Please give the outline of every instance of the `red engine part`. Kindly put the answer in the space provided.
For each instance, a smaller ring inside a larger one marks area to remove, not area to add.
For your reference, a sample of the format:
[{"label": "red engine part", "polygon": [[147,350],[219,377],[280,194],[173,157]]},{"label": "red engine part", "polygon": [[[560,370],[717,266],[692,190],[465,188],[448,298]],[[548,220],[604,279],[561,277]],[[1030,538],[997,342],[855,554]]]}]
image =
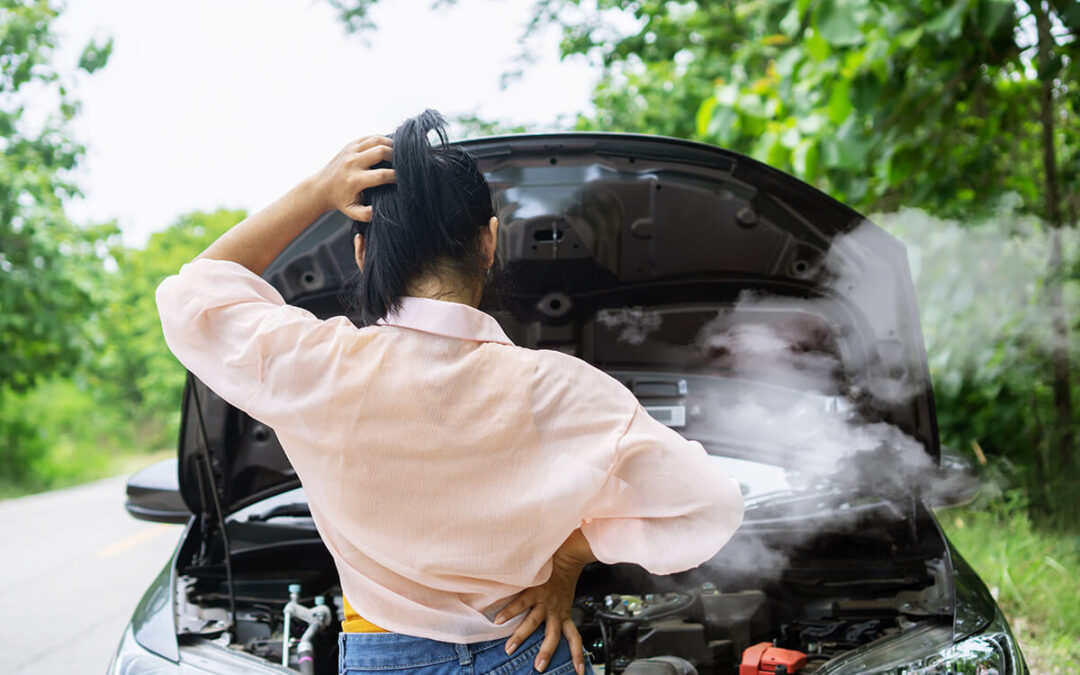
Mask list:
[{"label": "red engine part", "polygon": [[763,642],[745,649],[738,675],[773,675],[778,672],[792,674],[796,673],[806,665],[806,655],[800,651],[778,648],[767,642]]}]

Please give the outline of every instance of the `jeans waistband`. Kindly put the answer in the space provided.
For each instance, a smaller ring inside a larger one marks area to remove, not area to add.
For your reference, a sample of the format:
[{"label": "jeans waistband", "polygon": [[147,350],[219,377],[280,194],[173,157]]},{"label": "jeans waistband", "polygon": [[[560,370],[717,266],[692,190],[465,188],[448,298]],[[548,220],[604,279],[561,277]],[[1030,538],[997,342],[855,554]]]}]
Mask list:
[{"label": "jeans waistband", "polygon": [[[508,638],[504,638],[467,644],[457,644],[395,633],[348,633],[340,632],[338,640],[342,665],[346,667],[363,668],[412,668],[456,661],[462,665],[471,663],[475,655],[486,650],[496,648],[502,649]],[[522,644],[520,650],[543,637],[542,626]]]}]

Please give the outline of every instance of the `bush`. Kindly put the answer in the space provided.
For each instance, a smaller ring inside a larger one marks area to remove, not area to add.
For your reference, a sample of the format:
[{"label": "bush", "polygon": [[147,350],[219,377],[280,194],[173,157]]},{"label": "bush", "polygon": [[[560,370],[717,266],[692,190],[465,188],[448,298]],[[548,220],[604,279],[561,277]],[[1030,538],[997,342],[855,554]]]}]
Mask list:
[{"label": "bush", "polygon": [[0,422],[5,428],[0,458],[3,472],[0,476],[0,492],[7,495],[57,488],[108,476],[119,461],[132,452],[134,435],[129,414],[115,406],[103,405],[89,388],[71,379],[52,379],[39,383],[36,387],[21,395],[6,394]]}]

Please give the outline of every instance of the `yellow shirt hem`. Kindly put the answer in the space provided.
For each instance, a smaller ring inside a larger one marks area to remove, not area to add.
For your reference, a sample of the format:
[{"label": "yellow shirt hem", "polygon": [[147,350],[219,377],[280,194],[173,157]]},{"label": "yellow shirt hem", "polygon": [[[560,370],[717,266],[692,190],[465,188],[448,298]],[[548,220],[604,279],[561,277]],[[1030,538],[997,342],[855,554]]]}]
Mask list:
[{"label": "yellow shirt hem", "polygon": [[347,598],[343,594],[344,611],[345,619],[341,622],[342,632],[351,633],[364,633],[389,632],[358,615],[348,602]]}]

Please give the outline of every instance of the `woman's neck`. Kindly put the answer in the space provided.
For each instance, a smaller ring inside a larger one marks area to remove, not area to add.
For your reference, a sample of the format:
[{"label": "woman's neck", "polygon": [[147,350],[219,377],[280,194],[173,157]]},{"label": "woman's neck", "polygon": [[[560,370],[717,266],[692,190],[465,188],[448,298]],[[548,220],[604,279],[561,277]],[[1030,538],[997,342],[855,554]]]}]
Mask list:
[{"label": "woman's neck", "polygon": [[415,297],[422,297],[464,304],[474,307],[478,307],[483,289],[482,284],[469,284],[461,283],[457,280],[452,284],[439,277],[429,275],[415,280],[408,285],[407,295]]}]

